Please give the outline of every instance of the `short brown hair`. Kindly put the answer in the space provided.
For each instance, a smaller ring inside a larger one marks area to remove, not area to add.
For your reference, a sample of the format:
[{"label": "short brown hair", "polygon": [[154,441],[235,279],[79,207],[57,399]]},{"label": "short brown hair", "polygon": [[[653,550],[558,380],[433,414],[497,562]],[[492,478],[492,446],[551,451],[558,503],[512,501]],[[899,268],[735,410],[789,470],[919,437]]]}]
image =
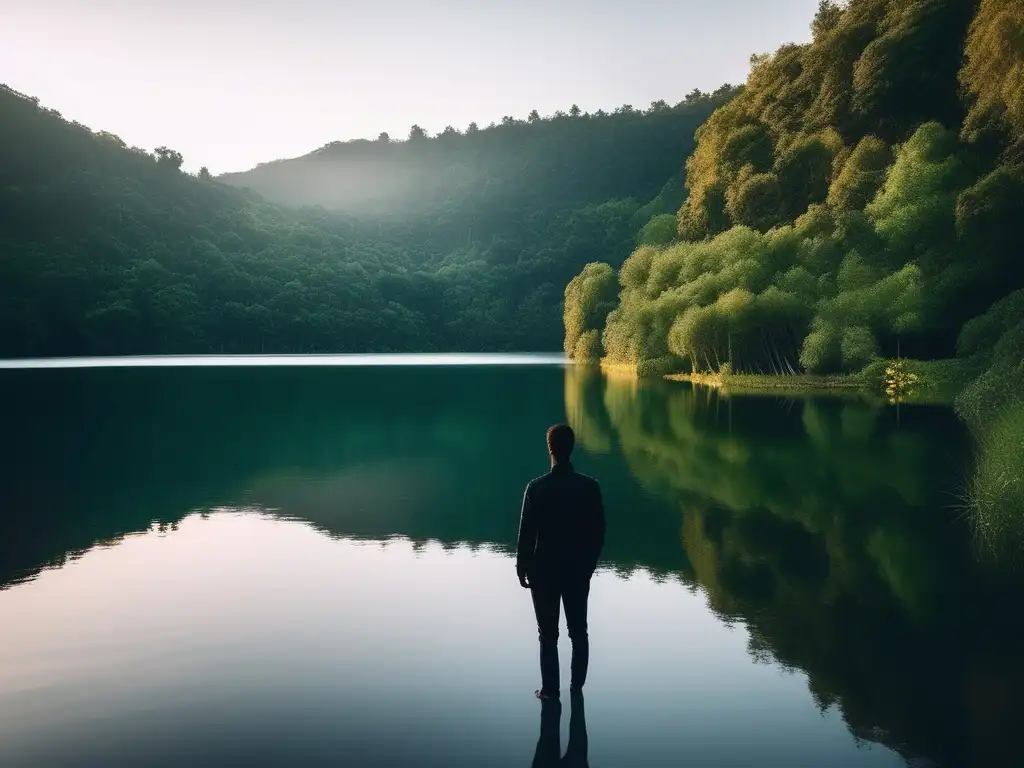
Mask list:
[{"label": "short brown hair", "polygon": [[547,431],[546,437],[549,453],[558,460],[568,460],[574,447],[575,439],[574,433],[570,426],[563,424],[558,424],[550,427]]}]

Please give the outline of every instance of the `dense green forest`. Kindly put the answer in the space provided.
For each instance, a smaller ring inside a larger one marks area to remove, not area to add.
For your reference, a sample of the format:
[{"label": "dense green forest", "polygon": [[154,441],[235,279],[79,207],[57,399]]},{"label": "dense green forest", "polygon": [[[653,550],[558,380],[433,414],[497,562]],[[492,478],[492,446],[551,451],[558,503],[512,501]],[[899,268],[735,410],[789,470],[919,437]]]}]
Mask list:
[{"label": "dense green forest", "polygon": [[74,123],[8,87],[0,93],[0,357],[100,354],[554,350],[559,346],[562,287],[584,264],[598,257],[621,263],[650,219],[678,207],[683,197],[682,159],[693,149],[695,129],[736,91],[727,86],[710,95],[695,91],[674,107],[660,101],[641,111],[625,105],[611,114],[581,114],[577,108],[545,118],[536,115],[462,133],[449,129],[432,138],[415,125],[408,139],[334,143],[304,158],[267,164],[249,173],[215,179],[204,169],[194,176],[182,172],[182,155],[165,146],[151,152],[126,145],[118,136]]},{"label": "dense green forest", "polygon": [[578,360],[606,359],[645,371],[744,373],[852,373],[879,368],[879,360],[908,357],[936,363],[913,365],[919,380],[940,377],[956,379],[959,409],[981,436],[989,478],[970,491],[974,502],[988,495],[988,507],[1024,509],[1024,489],[1011,478],[1024,434],[1024,410],[1017,395],[1024,381],[1024,261],[1018,228],[1024,217],[1024,5],[1004,0],[853,0],[843,5],[823,0],[812,22],[813,41],[752,57],[748,83],[737,97],[717,110],[697,132],[697,147],[686,163],[687,195],[664,242],[639,246],[620,268],[602,262],[589,263],[566,287],[564,350]]}]

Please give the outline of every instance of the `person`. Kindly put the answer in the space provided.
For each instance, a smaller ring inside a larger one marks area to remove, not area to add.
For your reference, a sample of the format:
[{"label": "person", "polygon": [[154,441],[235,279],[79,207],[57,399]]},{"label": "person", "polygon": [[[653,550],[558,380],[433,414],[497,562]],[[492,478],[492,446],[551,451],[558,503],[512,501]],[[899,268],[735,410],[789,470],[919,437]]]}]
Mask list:
[{"label": "person", "polygon": [[559,424],[549,428],[546,437],[551,464],[551,471],[527,484],[523,498],[517,545],[516,568],[521,587],[530,589],[538,627],[540,648],[541,686],[534,694],[542,700],[559,697],[559,663],[557,645],[560,604],[564,605],[567,627],[572,645],[570,692],[581,691],[586,680],[589,663],[587,609],[591,580],[605,542],[606,523],[600,486],[595,479],[576,472],[570,460],[575,441],[574,433],[568,425]]}]

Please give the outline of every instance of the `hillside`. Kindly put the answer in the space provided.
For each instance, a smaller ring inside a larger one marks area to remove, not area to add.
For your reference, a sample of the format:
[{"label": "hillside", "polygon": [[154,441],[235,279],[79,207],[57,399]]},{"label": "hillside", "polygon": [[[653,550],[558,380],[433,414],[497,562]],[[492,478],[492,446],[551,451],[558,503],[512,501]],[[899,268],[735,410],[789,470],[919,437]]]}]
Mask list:
[{"label": "hillside", "polygon": [[1024,385],[1024,263],[1017,231],[1024,216],[1024,5],[1003,0],[966,3],[955,0],[851,0],[845,5],[823,0],[812,23],[813,41],[755,57],[745,89],[700,127],[696,149],[687,161],[687,199],[678,210],[671,242],[638,248],[620,268],[599,261],[588,265],[566,287],[564,349],[581,361],[604,359],[646,371],[734,373],[857,373],[880,378],[892,357],[920,358],[902,383],[927,388],[946,378],[961,393],[956,404],[981,441],[978,471],[967,492],[972,509],[983,511],[984,538],[1008,526],[1023,541],[1024,488],[1019,460],[1024,412],[1019,393]]},{"label": "hillside", "polygon": [[1020,111],[1024,65],[1024,10],[1018,5],[986,0],[976,7],[952,0],[853,0],[844,6],[824,1],[813,23],[814,41],[756,58],[745,90],[700,127],[697,148],[687,162],[687,199],[677,212],[674,243],[638,249],[616,274],[607,265],[593,264],[575,279],[567,292],[565,349],[585,359],[603,355],[626,364],[659,360],[701,371],[790,372],[802,369],[818,373],[857,371],[878,356],[951,357],[963,324],[1024,283],[1024,267],[1014,233],[1024,211],[1024,120]]},{"label": "hillside", "polygon": [[[515,121],[462,135],[417,136],[406,142],[356,142],[329,146],[302,160],[273,163],[227,179],[259,191],[239,190],[202,172],[196,177],[181,173],[182,156],[165,146],[153,152],[126,146],[117,136],[67,121],[31,98],[3,86],[0,103],[0,357],[102,354],[416,351],[557,350],[562,285],[587,262],[599,257],[619,264],[633,248],[637,231],[651,216],[676,208],[682,199],[682,166],[699,123],[735,93],[728,86],[713,95],[695,93],[674,108],[660,103],[643,112],[625,108],[614,114]],[[293,190],[335,191],[321,203],[352,202],[347,212],[272,203],[308,203]],[[330,168],[308,185],[295,169]],[[300,180],[292,188],[269,183],[283,177]]]},{"label": "hillside", "polygon": [[[725,85],[713,94],[694,92],[674,107],[659,101],[644,110],[625,105],[612,113],[583,113],[576,107],[544,118],[535,111],[524,120],[507,116],[500,124],[479,128],[474,122],[463,132],[450,126],[433,138],[414,125],[408,136],[396,141],[384,133],[374,141],[334,142],[299,158],[266,162],[249,171],[219,175],[218,180],[257,192],[270,201],[297,206],[311,205],[344,212],[390,216],[457,216],[481,230],[469,236],[473,241],[508,228],[505,217],[523,210],[568,209],[618,199],[652,200],[669,180],[681,181],[682,160],[694,149],[694,133],[715,107],[728,99],[735,90]],[[463,243],[468,231],[453,232]],[[443,229],[448,221],[431,221]],[[680,186],[675,206],[682,202]]]}]

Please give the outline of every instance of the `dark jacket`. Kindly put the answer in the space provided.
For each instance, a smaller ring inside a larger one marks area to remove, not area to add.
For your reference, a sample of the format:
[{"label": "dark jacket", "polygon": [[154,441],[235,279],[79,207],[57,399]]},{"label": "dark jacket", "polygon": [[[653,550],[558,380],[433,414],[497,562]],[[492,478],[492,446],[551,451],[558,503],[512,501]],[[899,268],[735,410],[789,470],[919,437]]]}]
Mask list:
[{"label": "dark jacket", "polygon": [[593,574],[604,543],[606,525],[600,486],[595,479],[575,472],[571,462],[555,465],[551,471],[529,483],[524,494],[517,546],[517,571],[539,577],[561,575],[568,576]]}]

